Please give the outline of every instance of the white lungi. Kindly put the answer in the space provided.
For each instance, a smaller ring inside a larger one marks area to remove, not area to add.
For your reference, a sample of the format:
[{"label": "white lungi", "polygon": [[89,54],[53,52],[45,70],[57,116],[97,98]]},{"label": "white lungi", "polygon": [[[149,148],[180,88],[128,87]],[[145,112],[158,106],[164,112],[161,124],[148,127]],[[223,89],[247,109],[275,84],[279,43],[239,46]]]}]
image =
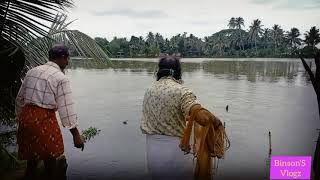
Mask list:
[{"label": "white lungi", "polygon": [[179,148],[180,140],[178,137],[167,136],[163,135],[146,135],[147,159],[147,163],[149,176],[154,180],[172,180],[170,179],[179,180],[193,180],[193,155],[191,154],[184,155],[184,152]]}]

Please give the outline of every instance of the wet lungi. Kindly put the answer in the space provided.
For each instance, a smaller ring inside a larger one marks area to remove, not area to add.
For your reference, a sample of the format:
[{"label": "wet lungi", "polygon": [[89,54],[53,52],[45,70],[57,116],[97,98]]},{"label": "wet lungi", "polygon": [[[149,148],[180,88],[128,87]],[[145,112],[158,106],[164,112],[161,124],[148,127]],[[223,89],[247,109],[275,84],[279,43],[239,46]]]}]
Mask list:
[{"label": "wet lungi", "polygon": [[56,117],[55,111],[50,109],[45,109],[37,106],[31,105],[25,105],[19,117],[19,123],[17,136],[18,150],[18,154],[20,159],[27,160],[45,160],[51,158],[56,158],[60,156],[64,153],[64,149],[63,140],[60,128],[58,123]]},{"label": "wet lungi", "polygon": [[150,177],[151,175],[152,180],[172,180],[193,180],[193,155],[191,154],[184,155],[184,154],[179,147],[180,138],[176,137],[161,135],[146,135],[147,157],[148,173]]}]

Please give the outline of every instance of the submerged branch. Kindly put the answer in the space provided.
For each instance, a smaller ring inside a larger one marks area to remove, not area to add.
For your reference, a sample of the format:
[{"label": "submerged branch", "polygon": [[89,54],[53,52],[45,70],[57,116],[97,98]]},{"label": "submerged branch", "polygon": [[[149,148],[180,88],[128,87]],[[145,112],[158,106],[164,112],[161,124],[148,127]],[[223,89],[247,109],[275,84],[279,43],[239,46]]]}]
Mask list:
[{"label": "submerged branch", "polygon": [[300,55],[300,58],[302,62],[305,69],[309,75],[311,81],[315,91],[316,91],[316,92],[318,95],[317,91],[318,87],[317,86],[316,78],[315,78],[314,74],[309,66],[306,62],[304,58]]}]

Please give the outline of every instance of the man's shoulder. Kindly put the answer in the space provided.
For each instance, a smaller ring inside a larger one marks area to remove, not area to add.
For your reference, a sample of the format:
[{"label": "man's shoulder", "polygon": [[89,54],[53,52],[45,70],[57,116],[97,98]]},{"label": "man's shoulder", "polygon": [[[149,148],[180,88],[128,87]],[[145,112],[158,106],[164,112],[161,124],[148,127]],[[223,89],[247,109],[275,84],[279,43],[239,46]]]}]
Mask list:
[{"label": "man's shoulder", "polygon": [[66,81],[68,80],[67,76],[60,70],[54,69],[52,69],[52,66],[50,70],[48,73],[48,78],[53,79],[55,79],[57,82]]},{"label": "man's shoulder", "polygon": [[26,75],[27,76],[39,77],[43,79],[54,79],[58,81],[64,80],[68,79],[67,78],[63,72],[59,69],[56,68],[56,67],[48,65],[49,64],[45,64],[33,68],[28,71]]},{"label": "man's shoulder", "polygon": [[43,65],[39,65],[41,66],[37,66],[27,71],[29,72],[26,73],[26,77],[31,76],[35,76],[40,73],[41,73],[42,66],[45,66]]}]

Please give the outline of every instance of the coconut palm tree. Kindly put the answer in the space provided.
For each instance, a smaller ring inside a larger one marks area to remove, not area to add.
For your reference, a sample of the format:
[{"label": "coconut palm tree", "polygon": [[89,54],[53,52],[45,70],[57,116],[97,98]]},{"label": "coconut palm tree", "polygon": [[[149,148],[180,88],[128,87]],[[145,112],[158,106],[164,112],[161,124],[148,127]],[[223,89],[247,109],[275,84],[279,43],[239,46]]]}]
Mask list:
[{"label": "coconut palm tree", "polygon": [[221,33],[217,38],[217,40],[214,47],[217,48],[218,48],[219,56],[222,56],[224,51],[225,45],[226,44],[225,41],[225,35],[224,37]]},{"label": "coconut palm tree", "polygon": [[236,26],[235,19],[233,16],[229,21],[228,25],[229,29],[234,29]]},{"label": "coconut palm tree", "polygon": [[265,28],[262,33],[262,35],[261,39],[264,45],[264,49],[266,49],[269,45],[272,38],[271,29],[267,28]]},{"label": "coconut palm tree", "polygon": [[[78,55],[86,58],[88,65],[107,62],[108,57],[94,40],[80,31],[74,30],[69,30],[68,26],[71,22],[67,21],[67,17],[64,13],[67,8],[73,7],[72,0],[1,0],[0,3],[0,80],[0,125],[11,125],[10,123],[14,122],[14,99],[21,83],[21,79],[27,70],[35,66],[45,63],[48,59],[48,51],[52,45],[58,42],[67,44],[72,50],[76,51]],[[8,119],[13,119],[12,121],[4,121]]]},{"label": "coconut palm tree", "polygon": [[166,51],[165,45],[165,41],[163,37],[160,33],[156,33],[155,36],[155,41],[159,46],[161,53]]},{"label": "coconut palm tree", "polygon": [[254,20],[252,24],[251,25],[250,27],[249,25],[250,30],[249,31],[249,39],[252,41],[253,40],[255,44],[255,48],[256,54],[257,56],[257,40],[260,36],[262,33],[262,26],[264,25],[261,25],[261,21],[259,19],[255,19],[257,20]]},{"label": "coconut palm tree", "polygon": [[146,39],[146,43],[147,43],[151,45],[151,44],[155,43],[155,37],[153,33],[151,32],[150,31],[147,35]]},{"label": "coconut palm tree", "polygon": [[316,46],[319,42],[320,44],[320,39],[319,28],[318,30],[315,26],[311,28],[309,32],[308,30],[305,34],[305,39],[304,41],[307,45],[308,46],[313,48],[314,50]]},{"label": "coconut palm tree", "polygon": [[235,18],[235,27],[240,30],[241,28],[242,30],[242,25],[244,28],[244,19],[242,17],[239,17]]},{"label": "coconut palm tree", "polygon": [[277,50],[277,48],[280,44],[281,39],[282,41],[283,35],[283,31],[279,25],[275,24],[272,28],[272,37],[274,44],[274,54],[276,54]]},{"label": "coconut palm tree", "polygon": [[21,71],[24,66],[26,58],[24,48],[34,40],[47,34],[49,28],[46,24],[41,22],[53,23],[55,19],[55,14],[52,12],[62,12],[65,8],[72,7],[72,3],[68,0],[56,1],[58,2],[50,1],[34,1],[28,2],[21,0],[2,0],[0,3],[0,55],[1,59],[0,66],[0,76],[1,82],[0,87],[5,88],[11,86],[14,81],[18,79]]},{"label": "coconut palm tree", "polygon": [[202,50],[201,50],[204,56],[205,55],[207,57],[211,57],[213,54],[213,48],[215,44],[214,41],[213,41],[211,36],[207,36],[203,38],[203,41],[201,40],[203,44]]},{"label": "coconut palm tree", "polygon": [[[67,22],[67,17],[64,13],[65,9],[73,7],[72,0],[35,0],[31,1],[19,0],[4,0],[0,2],[0,51],[7,50],[11,52],[19,52],[23,54],[20,59],[15,59],[15,61],[25,63],[25,68],[31,68],[37,65],[42,64],[47,61],[47,54],[48,50],[54,43],[61,42],[70,45],[72,49],[76,50],[78,54],[84,57],[93,57],[92,60],[105,61],[108,57],[95,42],[95,41],[88,36],[76,30],[68,30],[67,27],[71,22]],[[3,63],[7,61],[4,59]],[[12,67],[17,69],[19,67]]]},{"label": "coconut palm tree", "polygon": [[291,28],[291,30],[287,33],[286,37],[287,35],[287,39],[291,49],[291,53],[293,53],[293,51],[298,47],[296,46],[301,45],[302,40],[299,38],[300,34],[299,29],[295,28]]},{"label": "coconut palm tree", "polygon": [[[73,6],[72,2],[69,0],[58,0],[60,1],[52,0],[35,0],[31,1],[19,0],[2,0],[0,3],[0,31],[1,37],[5,39],[14,41],[16,40],[13,35],[14,34],[22,38],[21,29],[26,30],[34,37],[41,35],[45,36],[50,27],[45,23],[40,22],[42,21],[46,22],[54,23],[56,13],[60,13]],[[39,21],[35,19],[40,19],[41,21]]]},{"label": "coconut palm tree", "polygon": [[242,17],[238,17],[236,18],[235,19],[235,28],[237,29],[238,35],[238,37],[240,52],[243,48],[244,51],[243,42],[241,30],[242,30],[242,25],[244,28],[244,19]]}]

